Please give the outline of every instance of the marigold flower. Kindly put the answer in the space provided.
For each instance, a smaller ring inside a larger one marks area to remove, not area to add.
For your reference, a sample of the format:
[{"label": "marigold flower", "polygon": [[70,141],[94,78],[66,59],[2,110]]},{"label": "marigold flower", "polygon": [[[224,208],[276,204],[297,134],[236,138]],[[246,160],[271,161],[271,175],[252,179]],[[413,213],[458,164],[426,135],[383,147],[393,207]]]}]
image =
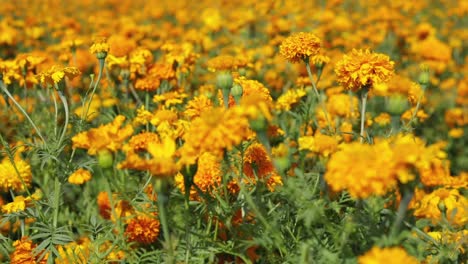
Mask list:
[{"label": "marigold flower", "polygon": [[220,108],[213,108],[201,114],[201,116],[193,120],[188,131],[184,135],[185,144],[180,148],[181,160],[181,164],[193,164],[202,152],[210,152],[219,157],[223,154],[224,150],[229,150],[240,143],[250,134],[249,125],[249,121],[242,112],[242,107],[237,106],[228,109]]},{"label": "marigold flower", "polygon": [[90,247],[91,241],[86,237],[81,239],[77,242],[72,242],[65,245],[61,245],[57,248],[59,255],[55,262],[57,264],[66,264],[83,263],[87,263],[89,260],[91,252]]},{"label": "marigold flower", "polygon": [[374,53],[369,50],[358,50],[354,49],[349,53],[344,55],[342,59],[335,65],[335,74],[336,72],[338,82],[342,84],[345,89],[351,90],[356,92],[364,87],[372,88],[373,86],[387,81],[394,74],[394,62],[390,60],[388,56],[380,53]]},{"label": "marigold flower", "polygon": [[101,37],[96,39],[90,48],[90,51],[91,53],[96,55],[96,58],[102,61],[106,58],[110,50],[110,46],[107,42],[107,39],[103,37]]},{"label": "marigold flower", "polygon": [[294,105],[298,104],[301,99],[301,98],[305,97],[307,93],[304,89],[290,89],[281,95],[277,100],[276,105],[276,109],[281,110],[289,111]]},{"label": "marigold flower", "polygon": [[39,259],[40,254],[34,254],[33,252],[37,245],[32,242],[28,237],[22,237],[21,240],[16,240],[13,244],[14,250],[10,256],[10,264],[20,264],[29,263],[40,264],[44,264],[48,263],[48,253],[40,260]]},{"label": "marigold flower", "polygon": [[391,116],[387,113],[381,113],[381,114],[374,118],[374,120],[378,125],[383,126],[389,125],[391,122]]},{"label": "marigold flower", "polygon": [[[197,165],[197,171],[193,178],[193,181],[196,186],[205,193],[210,194],[219,186],[221,185],[221,180],[223,172],[221,168],[221,163],[220,158],[208,152],[204,152],[206,153],[201,154],[198,160]],[[176,175],[175,180],[176,185],[181,191],[185,193],[184,176],[180,173]],[[200,199],[198,193],[193,186],[190,191],[190,198],[194,200]]]},{"label": "marigold flower", "polygon": [[129,241],[134,241],[143,244],[150,244],[156,241],[159,234],[160,229],[160,223],[156,216],[140,214],[130,220],[129,221],[125,230],[125,235]]},{"label": "marigold flower", "polygon": [[55,65],[43,72],[38,75],[40,81],[43,85],[47,85],[49,84],[53,86],[57,84],[65,78],[63,77],[69,77],[67,78],[71,79],[77,76],[81,73],[78,68],[74,67],[63,67]]},{"label": "marigold flower", "polygon": [[91,180],[91,172],[85,169],[81,168],[80,168],[74,172],[69,176],[68,181],[69,183],[73,184],[80,185],[90,180]]},{"label": "marigold flower", "polygon": [[126,139],[133,134],[133,129],[131,125],[126,125],[125,127],[121,128],[125,120],[125,116],[120,115],[116,117],[112,123],[111,123],[79,133],[72,138],[73,148],[81,148],[88,149],[88,155],[95,155],[101,150],[107,150],[113,152],[117,151],[121,146]]},{"label": "marigold flower", "polygon": [[293,63],[304,61],[308,63],[309,57],[315,55],[319,52],[320,46],[320,38],[311,33],[298,32],[300,33],[295,33],[285,39],[280,46],[280,54],[288,60]]},{"label": "marigold flower", "polygon": [[385,248],[373,247],[373,248],[358,258],[358,264],[374,264],[379,263],[398,264],[402,263],[409,264],[419,264],[419,261],[415,258],[407,254],[405,250],[399,247]]},{"label": "marigold flower", "polygon": [[265,148],[262,144],[258,143],[254,143],[247,148],[244,159],[243,170],[244,174],[250,179],[246,180],[253,185],[257,179],[264,181],[267,187],[270,191],[274,191],[276,187],[283,184],[281,176],[277,173],[275,168]]},{"label": "marigold flower", "polygon": [[[29,187],[32,181],[32,174],[30,165],[26,161],[22,160],[18,155],[14,159],[14,166],[11,162],[9,158],[4,158],[0,163],[0,191],[7,192],[11,190],[15,192],[21,192],[26,190],[24,189]],[[22,185],[24,181],[25,185]]]},{"label": "marigold flower", "polygon": [[348,145],[342,145],[341,149],[331,156],[327,164],[327,170],[324,177],[328,184],[335,192],[346,189],[352,197],[361,198],[365,198],[372,195],[384,195],[390,190],[396,187],[397,183],[393,170],[388,167],[392,162],[393,154],[387,142],[382,142],[381,144],[369,145],[365,145],[358,143],[352,143]]},{"label": "marigold flower", "polygon": [[431,193],[424,196],[415,208],[414,215],[417,217],[431,219],[434,223],[439,222],[443,214],[453,224],[461,226],[465,225],[468,221],[468,199],[464,196],[456,189],[439,188]]},{"label": "marigold flower", "polygon": [[208,61],[207,64],[208,70],[215,72],[216,71],[232,71],[247,66],[248,62],[244,58],[240,57],[236,57],[229,55],[220,55],[218,56],[213,58]]},{"label": "marigold flower", "polygon": [[200,95],[200,96],[195,97],[188,102],[185,109],[184,114],[186,116],[190,119],[193,119],[199,117],[203,112],[207,111],[213,107],[213,103],[208,97],[204,95]]}]

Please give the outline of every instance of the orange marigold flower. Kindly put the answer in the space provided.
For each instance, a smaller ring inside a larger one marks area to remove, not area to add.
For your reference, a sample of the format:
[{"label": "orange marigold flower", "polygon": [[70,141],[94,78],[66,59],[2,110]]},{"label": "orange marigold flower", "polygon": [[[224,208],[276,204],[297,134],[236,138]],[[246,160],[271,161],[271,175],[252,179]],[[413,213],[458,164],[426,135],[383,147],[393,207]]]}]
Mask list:
[{"label": "orange marigold flower", "polygon": [[415,258],[407,254],[405,250],[399,247],[385,248],[374,247],[363,255],[358,258],[358,264],[373,264],[377,263],[398,264],[402,263],[409,264],[419,264],[419,261]]},{"label": "orange marigold flower", "polygon": [[247,66],[248,62],[248,61],[243,58],[236,57],[229,55],[220,55],[218,56],[213,58],[208,61],[207,64],[208,70],[213,71],[232,71]]},{"label": "orange marigold flower", "polygon": [[258,143],[254,143],[247,148],[244,159],[243,170],[244,174],[250,179],[246,180],[251,183],[255,183],[256,179],[264,181],[267,187],[270,191],[274,191],[275,187],[283,184],[281,176],[277,173],[275,168],[265,148],[262,144]]},{"label": "orange marigold flower", "polygon": [[10,256],[10,264],[23,264],[27,263],[36,264],[44,264],[48,263],[48,253],[39,261],[40,254],[34,255],[33,250],[38,246],[32,242],[28,237],[22,237],[21,240],[16,240],[13,244],[14,250]]},{"label": "orange marigold flower", "polygon": [[394,74],[394,62],[386,55],[378,53],[374,53],[369,50],[358,50],[354,49],[349,53],[344,55],[342,59],[335,65],[335,72],[337,75],[338,82],[342,84],[347,90],[357,91],[365,87],[371,88],[375,85],[385,82]]},{"label": "orange marigold flower", "polygon": [[68,181],[69,183],[73,184],[80,185],[90,180],[91,180],[91,172],[85,169],[81,168],[80,168],[74,172],[69,176]]},{"label": "orange marigold flower", "polygon": [[18,196],[14,197],[14,201],[4,205],[2,205],[1,211],[7,214],[24,211],[26,208],[32,205],[32,201],[36,201],[42,198],[42,193],[43,192],[38,189],[30,196],[26,197],[22,196]]},{"label": "orange marigold flower", "polygon": [[290,89],[281,95],[277,100],[276,105],[276,109],[281,110],[289,111],[291,108],[298,104],[301,99],[301,98],[305,97],[307,93],[306,93],[305,89]]},{"label": "orange marigold flower", "polygon": [[125,231],[125,236],[131,241],[137,242],[143,244],[150,244],[156,241],[159,234],[160,228],[160,223],[156,216],[150,215],[139,215],[129,221]]},{"label": "orange marigold flower", "polygon": [[82,132],[76,135],[72,138],[73,148],[81,148],[88,149],[88,155],[95,155],[101,150],[107,150],[113,152],[117,151],[121,146],[126,139],[133,134],[133,129],[131,125],[126,125],[125,127],[121,128],[125,120],[125,116],[118,115],[113,122],[105,125]]},{"label": "orange marigold flower", "polygon": [[316,55],[320,49],[320,39],[315,35],[311,33],[300,32],[291,35],[284,40],[280,46],[280,54],[288,60],[293,63],[304,61],[308,63],[309,57]]},{"label": "orange marigold flower", "polygon": [[[197,171],[193,178],[193,181],[196,186],[205,193],[211,194],[217,187],[221,185],[222,172],[220,159],[209,152],[204,152],[206,153],[201,154],[198,160],[197,165]],[[184,176],[180,173],[176,175],[175,180],[176,185],[185,193]],[[194,200],[200,199],[200,198],[194,186],[190,191],[190,198]]]}]

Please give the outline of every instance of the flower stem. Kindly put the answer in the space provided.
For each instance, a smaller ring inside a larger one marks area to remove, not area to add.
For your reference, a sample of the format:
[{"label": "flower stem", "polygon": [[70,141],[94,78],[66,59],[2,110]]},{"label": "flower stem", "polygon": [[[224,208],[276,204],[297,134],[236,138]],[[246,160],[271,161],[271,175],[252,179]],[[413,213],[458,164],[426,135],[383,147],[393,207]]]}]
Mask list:
[{"label": "flower stem", "polygon": [[27,113],[22,106],[18,103],[7,89],[3,81],[0,81],[0,86],[1,88],[7,95],[22,113],[30,123],[35,130],[38,136],[39,136],[46,146],[47,149],[47,143],[40,132],[40,131],[38,128]]},{"label": "flower stem", "polygon": [[63,105],[65,113],[65,121],[61,136],[58,142],[59,147],[65,136],[67,130],[69,119],[69,111],[67,102],[66,98],[61,90],[58,90],[58,93]]},{"label": "flower stem", "polygon": [[366,107],[368,92],[367,88],[364,88],[361,92],[361,115],[360,134],[360,141],[362,144],[365,138],[365,130],[364,126],[365,120]]},{"label": "flower stem", "polygon": [[321,97],[319,93],[312,75],[310,67],[310,63],[307,61],[305,61],[307,73],[308,73],[308,76],[312,84],[313,90],[317,98],[318,103],[319,102],[323,112],[324,112],[325,118],[327,122],[329,131],[331,132],[333,131],[328,115],[323,98]]},{"label": "flower stem", "polygon": [[164,193],[163,188],[164,183],[162,179],[157,179],[155,184],[158,200],[157,198],[158,205],[158,209],[165,240],[168,250],[168,256],[167,263],[174,263],[174,258],[173,247],[171,239],[171,236],[169,232],[169,225],[167,219],[167,213],[166,209],[167,201],[168,198],[166,193]]},{"label": "flower stem", "polygon": [[398,209],[397,215],[394,223],[393,224],[391,231],[391,236],[396,236],[400,230],[402,224],[409,204],[413,197],[414,193],[414,191],[410,189],[408,189],[403,193],[403,197],[400,202]]},{"label": "flower stem", "polygon": [[87,119],[88,112],[92,102],[93,97],[96,91],[98,85],[102,77],[102,75],[104,67],[105,60],[103,59],[99,59],[99,68],[98,77],[95,83],[89,99],[89,101],[85,111],[84,118]]}]

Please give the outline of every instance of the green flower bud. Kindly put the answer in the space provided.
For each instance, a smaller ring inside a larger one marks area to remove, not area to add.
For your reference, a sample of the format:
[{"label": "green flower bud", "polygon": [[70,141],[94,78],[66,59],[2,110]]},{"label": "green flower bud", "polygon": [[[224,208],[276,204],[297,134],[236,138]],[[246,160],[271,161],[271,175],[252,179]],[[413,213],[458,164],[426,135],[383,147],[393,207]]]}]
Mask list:
[{"label": "green flower bud", "polygon": [[236,83],[235,83],[231,89],[231,94],[234,98],[237,104],[240,104],[240,100],[242,96],[243,92],[243,90],[242,86]]},{"label": "green flower bud", "polygon": [[113,165],[113,156],[111,152],[107,150],[102,150],[100,151],[99,151],[97,156],[98,160],[98,164],[102,169],[111,168]]},{"label": "green flower bud", "polygon": [[400,115],[407,110],[409,106],[407,98],[406,98],[402,96],[391,96],[389,99],[386,107],[388,112],[393,115]]},{"label": "green flower bud", "polygon": [[217,75],[216,80],[217,78],[217,86],[223,90],[228,90],[232,87],[233,83],[233,78],[230,72],[221,72]]}]

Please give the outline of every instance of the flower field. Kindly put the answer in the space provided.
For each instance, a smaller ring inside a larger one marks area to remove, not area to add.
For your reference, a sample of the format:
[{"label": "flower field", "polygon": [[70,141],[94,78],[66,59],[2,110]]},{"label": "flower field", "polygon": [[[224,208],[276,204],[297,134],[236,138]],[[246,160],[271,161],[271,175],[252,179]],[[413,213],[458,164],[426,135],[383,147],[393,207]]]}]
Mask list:
[{"label": "flower field", "polygon": [[0,9],[0,263],[28,264],[41,263],[356,263],[361,264],[468,263],[468,230],[468,2],[453,0],[430,1],[353,1],[343,0],[283,1],[263,0],[201,1],[36,0],[4,0]]}]

